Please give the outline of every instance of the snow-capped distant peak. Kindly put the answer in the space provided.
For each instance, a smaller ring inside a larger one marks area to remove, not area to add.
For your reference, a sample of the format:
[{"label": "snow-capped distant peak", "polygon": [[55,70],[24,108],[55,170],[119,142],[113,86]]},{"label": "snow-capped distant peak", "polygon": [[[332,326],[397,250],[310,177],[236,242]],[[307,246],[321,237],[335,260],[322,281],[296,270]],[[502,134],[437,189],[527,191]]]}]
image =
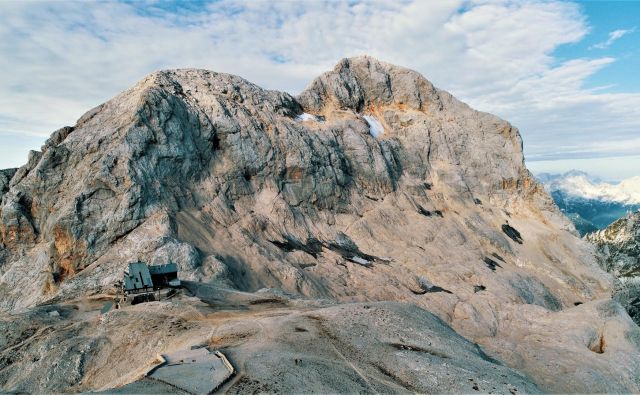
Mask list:
[{"label": "snow-capped distant peak", "polygon": [[640,204],[640,176],[633,177],[625,180],[619,183],[613,183],[603,182],[596,178],[592,177],[586,173],[578,171],[573,171],[560,175],[554,175],[545,174],[541,179],[547,189],[551,191],[561,191],[568,195],[589,199],[622,203],[625,204]]}]

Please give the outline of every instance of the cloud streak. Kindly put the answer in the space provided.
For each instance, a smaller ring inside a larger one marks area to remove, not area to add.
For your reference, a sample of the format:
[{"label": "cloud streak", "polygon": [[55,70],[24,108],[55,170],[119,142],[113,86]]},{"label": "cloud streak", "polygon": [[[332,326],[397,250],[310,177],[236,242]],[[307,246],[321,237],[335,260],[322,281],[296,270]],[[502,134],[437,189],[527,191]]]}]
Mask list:
[{"label": "cloud streak", "polygon": [[605,49],[609,47],[616,41],[626,35],[634,32],[635,28],[631,29],[621,29],[610,32],[606,41],[598,43],[590,47],[590,49]]},{"label": "cloud streak", "polygon": [[[222,1],[211,3],[196,3],[138,2],[124,3],[110,2],[72,3],[0,2],[0,143],[6,134],[44,136],[63,125],[72,124],[85,111],[122,91],[150,72],[163,68],[194,67],[238,74],[266,88],[298,93],[316,76],[329,69],[342,57],[364,54],[418,70],[440,88],[445,89],[480,110],[492,112],[516,124],[524,136],[526,157],[535,159],[569,157],[579,151],[582,156],[620,155],[637,146],[636,137],[640,128],[640,93],[612,94],[583,88],[585,79],[616,61],[611,57],[571,59],[558,64],[552,53],[561,45],[579,42],[588,34],[587,22],[578,5],[561,1],[493,2],[445,1],[310,2]],[[9,165],[0,159],[0,167]]]}]

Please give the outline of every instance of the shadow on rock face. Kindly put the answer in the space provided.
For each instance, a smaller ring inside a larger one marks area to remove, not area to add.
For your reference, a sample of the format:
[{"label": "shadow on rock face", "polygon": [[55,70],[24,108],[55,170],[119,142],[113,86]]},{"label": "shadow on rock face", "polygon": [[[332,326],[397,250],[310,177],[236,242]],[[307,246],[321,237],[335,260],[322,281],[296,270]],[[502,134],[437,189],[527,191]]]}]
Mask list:
[{"label": "shadow on rock face", "polygon": [[486,266],[490,269],[495,272],[496,271],[496,267],[498,267],[502,268],[502,266],[494,260],[490,258],[486,257],[483,260]]},{"label": "shadow on rock face", "polygon": [[298,250],[303,251],[317,259],[319,255],[322,251],[322,243],[315,238],[311,238],[304,243],[291,236],[284,236],[284,241],[270,240],[270,242],[282,250],[286,252],[290,252]]},{"label": "shadow on rock face", "polygon": [[523,240],[519,231],[518,231],[514,228],[508,224],[503,224],[502,227],[503,232],[514,241],[519,244],[523,244]]},{"label": "shadow on rock face", "polygon": [[517,275],[509,279],[509,283],[525,303],[541,306],[551,311],[558,311],[562,309],[562,304],[543,283],[532,277]]}]

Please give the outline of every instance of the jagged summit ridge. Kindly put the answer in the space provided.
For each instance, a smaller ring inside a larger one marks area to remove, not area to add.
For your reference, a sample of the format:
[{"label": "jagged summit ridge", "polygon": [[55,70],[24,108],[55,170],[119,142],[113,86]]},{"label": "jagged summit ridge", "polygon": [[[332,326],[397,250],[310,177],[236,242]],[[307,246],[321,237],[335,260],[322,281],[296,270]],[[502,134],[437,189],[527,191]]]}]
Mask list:
[{"label": "jagged summit ridge", "polygon": [[[572,233],[573,229],[524,166],[520,134],[511,124],[490,114],[475,111],[446,92],[437,89],[417,73],[366,57],[342,60],[335,69],[319,77],[297,97],[263,89],[239,77],[202,70],[172,70],[152,74],[118,96],[84,115],[75,125],[55,132],[40,152],[34,152],[12,178],[0,205],[0,268],[1,310],[14,313],[44,303],[58,303],[110,292],[129,261],[177,262],[182,278],[253,292],[268,287],[306,299],[324,299],[336,302],[402,301],[425,308],[466,338],[481,345],[491,356],[527,373],[543,390],[559,392],[637,391],[638,350],[631,340],[637,333],[627,315],[610,300],[614,280],[597,267],[591,247]],[[582,339],[595,342],[605,340],[610,352],[596,355]],[[385,132],[374,138],[365,115],[380,123]],[[567,370],[581,380],[560,380],[558,375]],[[304,120],[297,118],[304,112],[316,117]],[[566,357],[557,359],[560,348]]]}]

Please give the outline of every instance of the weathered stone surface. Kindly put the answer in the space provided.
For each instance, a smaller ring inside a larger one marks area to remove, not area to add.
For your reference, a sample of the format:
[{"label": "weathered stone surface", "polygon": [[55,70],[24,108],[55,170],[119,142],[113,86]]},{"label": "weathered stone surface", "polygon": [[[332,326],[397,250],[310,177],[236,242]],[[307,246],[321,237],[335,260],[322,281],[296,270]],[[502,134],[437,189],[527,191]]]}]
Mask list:
[{"label": "weathered stone surface", "polygon": [[2,197],[9,189],[10,182],[12,178],[15,174],[17,170],[18,169],[2,169],[4,170],[0,170],[0,199],[1,201]]},{"label": "weathered stone surface", "polygon": [[[98,301],[69,306],[54,305],[33,309],[28,313],[0,318],[2,333],[0,340],[0,376],[5,390],[30,393],[75,392],[95,390],[111,393],[147,393],[142,384],[165,391],[156,379],[171,381],[151,369],[158,365],[158,354],[170,355],[193,347],[224,348],[225,353],[237,370],[236,376],[222,389],[232,393],[246,393],[256,389],[267,392],[299,392],[330,393],[376,392],[465,393],[471,391],[506,393],[539,393],[539,389],[529,378],[491,359],[476,345],[464,339],[438,318],[414,305],[388,302],[317,307],[301,299],[294,308],[286,299],[276,305],[280,314],[274,316],[269,305],[253,304],[251,296],[243,302],[241,293],[235,297],[228,291],[226,300],[241,307],[230,316],[230,310],[220,311],[202,304],[196,305],[186,296],[170,302],[153,302],[110,311],[97,319],[90,311]],[[204,383],[191,383],[188,389],[212,385],[213,377]],[[191,358],[183,368],[185,377],[197,377],[187,369]],[[148,378],[120,387],[130,381],[139,379],[151,370]],[[226,298],[214,292],[218,301]],[[52,310],[60,313],[56,318],[51,315]],[[200,366],[194,366],[199,374],[203,373]],[[200,293],[207,300],[207,289]],[[217,323],[212,331],[209,323]]]},{"label": "weathered stone surface", "polygon": [[[178,345],[188,343],[194,339],[205,338],[209,328],[204,328],[195,318],[199,316],[192,307],[183,305],[179,306],[165,303],[154,307],[146,306],[142,312],[137,306],[129,306],[127,310],[114,310],[100,317],[95,308],[103,304],[98,301],[86,301],[80,304],[43,306],[33,309],[26,314],[0,316],[0,382],[4,391],[23,393],[66,393],[115,387],[135,380],[153,367],[156,363],[157,350],[169,350]],[[50,315],[51,310],[59,312],[59,317]]]},{"label": "weathered stone surface", "polygon": [[[489,354],[519,368],[543,391],[557,389],[556,382],[564,382],[563,392],[583,391],[587,382],[594,391],[615,388],[638,392],[639,365],[602,365],[603,356],[640,361],[640,345],[618,335],[634,338],[638,330],[623,312],[614,309],[617,331],[604,331],[602,338],[616,354],[590,352],[585,336],[603,326],[602,315],[573,313],[587,306],[610,303],[614,279],[598,267],[591,246],[575,236],[575,230],[525,168],[520,135],[515,127],[492,115],[476,111],[435,87],[417,73],[367,57],[346,59],[315,81],[296,98],[285,93],[264,90],[236,76],[201,70],[171,70],[152,74],[122,94],[85,114],[73,128],[62,128],[13,176],[0,208],[3,250],[0,283],[0,309],[13,313],[46,302],[63,302],[111,291],[130,260],[178,262],[183,278],[219,284],[250,294],[266,287],[303,298],[340,302],[401,301],[428,310],[468,340],[482,344]],[[373,138],[366,116],[379,122],[384,131]],[[444,291],[421,293],[420,277]],[[88,380],[87,388],[99,388],[99,369]],[[564,356],[562,369],[544,368],[560,355]],[[513,239],[502,231],[507,222],[521,237]],[[587,370],[599,379],[585,380]]]},{"label": "weathered stone surface", "polygon": [[[368,304],[349,304],[292,314],[276,319],[265,317],[253,323],[242,321],[223,325],[211,343],[211,347],[224,347],[231,359],[246,370],[224,389],[231,393],[267,392],[288,393],[310,392],[317,393],[455,393],[492,392],[508,394],[512,391],[518,393],[539,393],[540,389],[528,378],[492,360],[478,347],[462,338],[438,318],[415,306],[399,303],[380,302]],[[232,334],[240,332],[246,336],[239,344],[234,341]],[[268,336],[275,332],[280,336]]]},{"label": "weathered stone surface", "polygon": [[619,281],[616,287],[615,297],[627,310],[634,321],[640,325],[640,212],[634,212],[613,223],[605,229],[586,235],[586,239],[595,245],[599,254],[603,268],[614,275]]}]

